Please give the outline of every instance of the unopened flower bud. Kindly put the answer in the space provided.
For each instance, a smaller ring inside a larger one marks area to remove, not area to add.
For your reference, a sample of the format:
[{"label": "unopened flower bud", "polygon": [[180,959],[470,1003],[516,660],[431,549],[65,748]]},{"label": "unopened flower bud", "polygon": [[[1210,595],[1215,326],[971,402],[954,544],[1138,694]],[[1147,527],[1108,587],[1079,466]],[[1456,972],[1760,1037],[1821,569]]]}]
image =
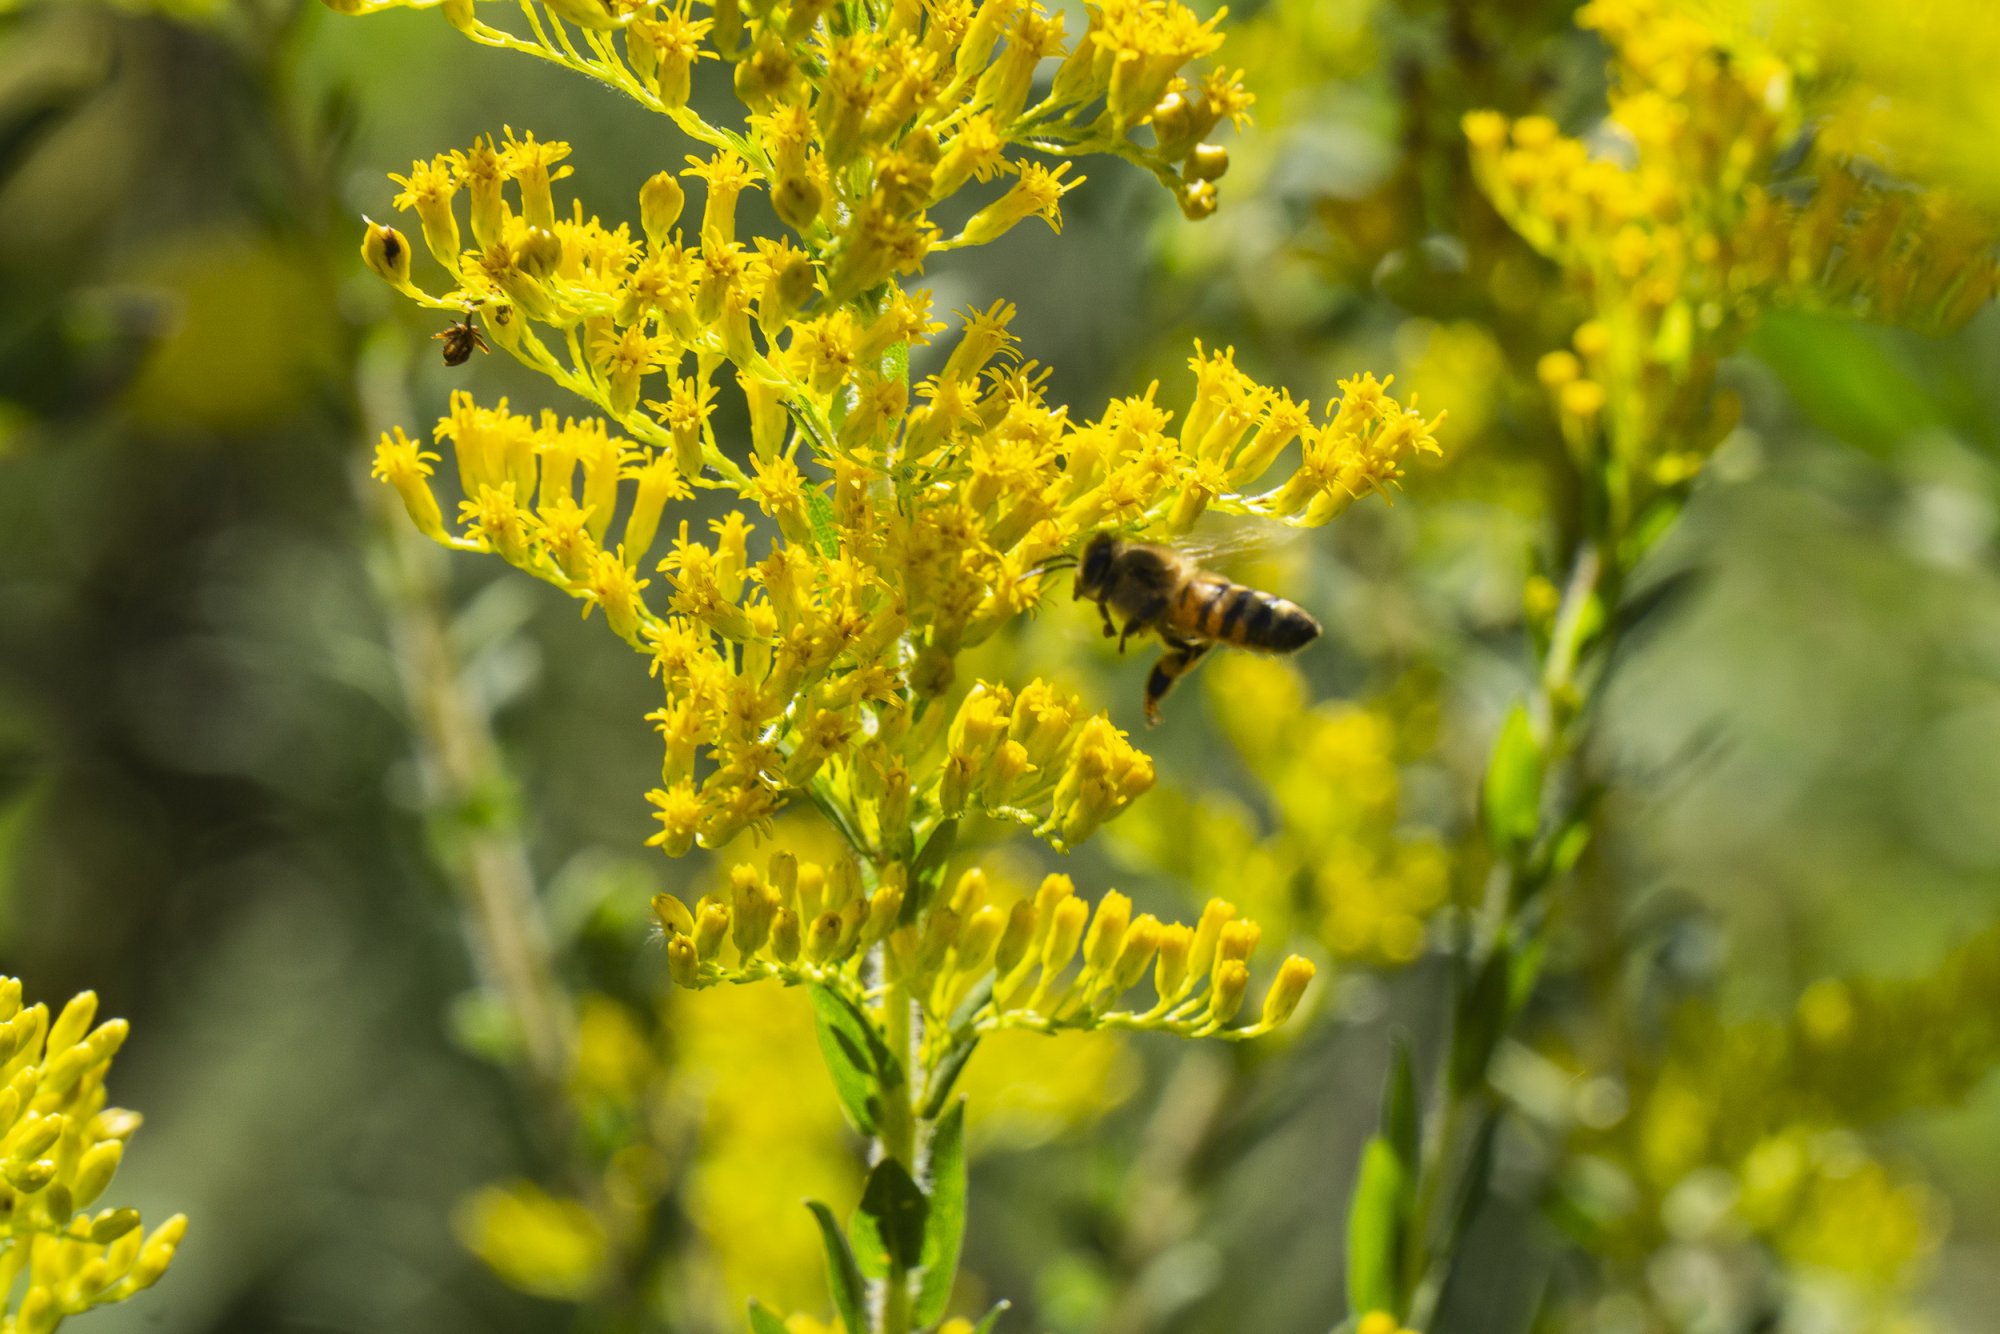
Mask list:
[{"label": "unopened flower bud", "polygon": [[1003,977],[1013,972],[1027,955],[1037,929],[1037,913],[1034,903],[1028,900],[1020,900],[1013,905],[1008,914],[1005,927],[995,951],[994,964],[996,973]]},{"label": "unopened flower bud", "polygon": [[805,944],[806,958],[814,964],[828,964],[837,960],[842,933],[842,916],[837,912],[827,911],[819,914],[813,919]]},{"label": "unopened flower bud", "polygon": [[685,192],[672,172],[662,171],[649,178],[640,189],[641,224],[650,244],[657,249],[667,244],[670,231],[681,215],[686,201]]},{"label": "unopened flower bud", "polygon": [[818,224],[825,201],[820,188],[810,177],[802,174],[784,176],[777,182],[772,195],[772,207],[782,222],[802,234],[808,233]]},{"label": "unopened flower bud", "polygon": [[1286,1021],[1296,1010],[1316,972],[1313,962],[1293,954],[1285,959],[1266,994],[1262,1009],[1261,1023],[1267,1027],[1274,1027]]},{"label": "unopened flower bud", "polygon": [[1196,180],[1186,185],[1179,195],[1179,203],[1185,217],[1192,221],[1200,221],[1212,215],[1216,210],[1218,203],[1218,191],[1211,180]]},{"label": "unopened flower bud", "polygon": [[1219,144],[1203,143],[1196,146],[1188,155],[1183,165],[1184,178],[1190,181],[1212,182],[1220,179],[1227,171],[1229,164],[1228,150]]},{"label": "unopened flower bud", "polygon": [[1229,960],[1219,965],[1215,975],[1209,1006],[1209,1020],[1218,1025],[1228,1024],[1242,1008],[1248,983],[1249,971],[1247,965],[1239,961]]},{"label": "unopened flower bud", "polygon": [[699,954],[695,940],[686,935],[676,935],[669,940],[666,949],[669,975],[674,984],[686,988],[692,989],[700,987]]},{"label": "unopened flower bud", "polygon": [[1189,956],[1195,932],[1184,924],[1176,923],[1163,928],[1158,944],[1154,980],[1155,988],[1161,1001],[1170,1004],[1181,997],[1189,977]]},{"label": "unopened flower bud", "polygon": [[651,898],[651,908],[664,934],[670,938],[675,935],[692,935],[694,931],[694,919],[688,908],[674,894],[660,893]]},{"label": "unopened flower bud", "polygon": [[1100,971],[1110,966],[1116,959],[1131,919],[1131,899],[1122,893],[1110,890],[1101,899],[1085,940],[1084,955],[1086,967]]},{"label": "unopened flower bud", "polygon": [[695,914],[696,928],[693,938],[701,959],[714,959],[730,927],[730,915],[728,909],[711,897],[705,895]]},{"label": "unopened flower bud", "polygon": [[516,268],[522,275],[533,278],[542,278],[555,271],[562,259],[562,247],[559,238],[547,228],[532,227],[527,229],[515,253]]},{"label": "unopened flower bud", "polygon": [[1043,945],[1041,960],[1046,977],[1052,977],[1065,969],[1074,957],[1082,940],[1089,909],[1082,900],[1073,897],[1063,899],[1052,915],[1048,933]]},{"label": "unopened flower bud", "polygon": [[400,231],[387,225],[368,222],[360,251],[365,263],[373,272],[400,290],[411,286],[411,252],[406,239]]},{"label": "unopened flower bud", "polygon": [[798,959],[802,948],[801,922],[796,911],[788,907],[779,907],[772,920],[769,939],[771,952],[780,964],[790,965]]}]

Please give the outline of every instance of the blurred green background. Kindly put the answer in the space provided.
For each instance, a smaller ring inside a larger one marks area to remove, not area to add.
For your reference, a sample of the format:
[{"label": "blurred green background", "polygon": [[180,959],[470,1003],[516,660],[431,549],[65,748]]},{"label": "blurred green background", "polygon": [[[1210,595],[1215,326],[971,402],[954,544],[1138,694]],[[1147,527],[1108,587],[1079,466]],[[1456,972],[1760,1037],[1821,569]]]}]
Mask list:
[{"label": "blurred green background", "polygon": [[[0,13],[0,966],[45,1001],[91,986],[135,1026],[112,1090],[149,1119],[118,1182],[119,1202],[194,1219],[171,1276],[142,1300],[88,1317],[92,1331],[487,1331],[568,1328],[568,1307],[506,1289],[453,1238],[453,1207],[486,1181],[541,1173],[555,1153],[509,1075],[482,1056],[465,927],[425,838],[424,799],[381,594],[385,541],[363,459],[381,425],[425,426],[455,386],[563,409],[554,389],[496,356],[447,372],[421,319],[354,262],[358,216],[388,214],[387,171],[507,125],[576,143],[574,185],[588,210],[623,217],[638,182],[688,151],[665,126],[605,89],[466,43],[433,15],[396,12],[364,22],[265,0],[148,11],[75,2]],[[1826,974],[1920,975],[1946,947],[1991,923],[2000,852],[2000,320],[1991,313],[1939,341],[1798,315],[1774,316],[1729,371],[1747,410],[1662,560],[1696,578],[1621,666],[1609,708],[1610,834],[1601,846],[1648,966],[1700,982],[1729,1016],[1781,1013]],[[1487,738],[1524,670],[1515,619],[1535,513],[1493,441],[1533,427],[1492,383],[1505,369],[1411,273],[1451,267],[1448,228],[1373,256],[1365,202],[1408,146],[1410,73],[1444,7],[1337,1],[1310,13],[1297,71],[1269,91],[1217,220],[1190,228],[1151,182],[1101,161],[1067,202],[1062,236],[1032,226],[932,270],[939,311],[1013,300],[1026,354],[1056,368],[1051,397],[1094,415],[1106,398],[1177,376],[1189,337],[1236,345],[1246,368],[1317,399],[1355,369],[1395,370],[1468,433],[1465,454],[1271,561],[1331,632],[1304,664],[1316,698],[1373,697],[1422,667],[1437,681],[1436,752],[1407,766],[1403,818],[1415,828],[1460,829]],[[1236,1057],[1137,1043],[1138,1090],[1093,1133],[990,1154],[977,1169],[968,1268],[1025,1306],[1013,1328],[1322,1331],[1340,1318],[1340,1233],[1356,1149],[1372,1123],[1391,1026],[1435,1041],[1438,979],[1425,966],[1335,980],[1334,1015],[1284,1050]],[[646,894],[702,886],[703,867],[645,856],[652,688],[635,659],[552,594],[484,561],[444,564],[452,643],[501,743],[533,868],[572,968],[642,985]],[[1871,1143],[1929,1179],[1952,1230],[1920,1287],[1944,1328],[1987,1330],[2000,1295],[2000,1090],[1896,1124]],[[1525,1196],[1493,1207],[1454,1330],[1517,1329],[1560,1249]],[[1194,1221],[1152,1251],[1132,1223],[1175,1104],[1208,1078],[1239,1091],[1183,1167]],[[1099,647],[1092,616],[1058,598],[1036,631],[1132,727],[1143,665]],[[1558,6],[1512,5],[1509,20],[1541,34],[1507,111],[1580,86],[1599,57]],[[1194,687],[1149,742],[1166,777],[1193,788],[1224,745]],[[1078,882],[1183,900],[1189,891],[1112,849],[1078,856]],[[1547,1147],[1525,1137],[1504,1165],[1526,1182]]]}]

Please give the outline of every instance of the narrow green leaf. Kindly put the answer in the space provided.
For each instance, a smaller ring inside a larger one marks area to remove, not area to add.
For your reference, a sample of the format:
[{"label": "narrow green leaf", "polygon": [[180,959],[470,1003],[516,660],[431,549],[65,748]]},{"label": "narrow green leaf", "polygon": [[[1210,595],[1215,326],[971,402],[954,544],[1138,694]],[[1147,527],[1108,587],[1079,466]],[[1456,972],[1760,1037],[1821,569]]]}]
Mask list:
[{"label": "narrow green leaf", "polygon": [[845,1238],[827,1205],[815,1200],[807,1200],[807,1204],[819,1227],[826,1255],[829,1284],[836,1310],[848,1331],[866,1331],[866,1284]]},{"label": "narrow green leaf", "polygon": [[[927,1088],[927,1096],[919,1115],[926,1119],[936,1116],[978,1046],[978,1037],[969,1033],[958,1038],[954,1046],[932,1071]],[[991,982],[990,976],[980,984],[990,992]]]},{"label": "narrow green leaf", "polygon": [[787,1334],[785,1323],[781,1318],[764,1306],[757,1299],[751,1298],[748,1305],[752,1334]]},{"label": "narrow green leaf", "polygon": [[900,1088],[904,1080],[900,1064],[888,1050],[874,1026],[847,998],[827,986],[813,985],[809,987],[821,1049],[838,1098],[849,1119],[862,1134],[872,1136],[877,1128],[883,1090]]},{"label": "narrow green leaf", "polygon": [[943,878],[947,862],[954,847],[959,823],[957,819],[948,819],[940,822],[928,836],[911,867],[910,880],[913,891],[905,900],[901,917],[904,924],[915,921],[918,914],[934,900]]},{"label": "narrow green leaf", "polygon": [[848,1235],[860,1272],[873,1279],[914,1270],[921,1258],[929,1202],[907,1170],[895,1159],[885,1157],[870,1171],[857,1210],[849,1221]]},{"label": "narrow green leaf", "polygon": [[989,1334],[995,1326],[1000,1315],[1011,1308],[1011,1301],[1001,1300],[983,1317],[974,1330],[974,1334]]},{"label": "narrow green leaf", "polygon": [[1401,1314],[1401,1261],[1409,1180],[1394,1150],[1383,1137],[1374,1135],[1365,1146],[1350,1208],[1347,1244],[1347,1285],[1350,1310],[1355,1316],[1375,1311]]},{"label": "narrow green leaf", "polygon": [[1512,1017],[1511,982],[1514,952],[1504,944],[1497,944],[1482,966],[1472,985],[1461,992],[1454,1021],[1450,1058],[1451,1086],[1456,1094],[1469,1093],[1483,1084],[1494,1049]]},{"label": "narrow green leaf", "polygon": [[948,1305],[960,1257],[966,1219],[967,1167],[964,1140],[964,1101],[954,1103],[938,1121],[932,1138],[930,1158],[929,1209],[921,1247],[922,1277],[914,1316],[919,1325],[931,1325],[943,1317]]},{"label": "narrow green leaf", "polygon": [[1487,831],[1495,849],[1505,853],[1531,844],[1538,829],[1544,766],[1543,755],[1525,706],[1518,703],[1510,712],[1497,737],[1486,772],[1483,793],[1484,814]]},{"label": "narrow green leaf", "polygon": [[1381,1134],[1391,1147],[1409,1175],[1414,1179],[1419,1159],[1420,1111],[1409,1039],[1403,1033],[1392,1035],[1390,1064],[1385,1083],[1381,1114],[1382,1120]]},{"label": "narrow green leaf", "polygon": [[805,490],[808,520],[816,545],[823,556],[829,560],[837,559],[839,554],[839,543],[834,521],[834,512],[830,501],[821,488],[808,486]]}]

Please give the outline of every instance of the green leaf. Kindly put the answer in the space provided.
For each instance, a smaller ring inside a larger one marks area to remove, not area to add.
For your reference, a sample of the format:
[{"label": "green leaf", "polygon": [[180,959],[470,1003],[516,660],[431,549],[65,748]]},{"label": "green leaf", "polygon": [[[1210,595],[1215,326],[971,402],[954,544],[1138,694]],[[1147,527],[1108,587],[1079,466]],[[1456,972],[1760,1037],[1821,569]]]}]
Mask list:
[{"label": "green leaf", "polygon": [[839,542],[834,522],[834,512],[830,501],[819,487],[807,487],[805,491],[808,519],[815,543],[823,556],[829,560],[837,559],[839,554]]},{"label": "green leaf", "polygon": [[893,1158],[884,1157],[869,1173],[859,1205],[849,1224],[848,1234],[858,1266],[865,1275],[874,1279],[911,1271],[920,1263],[929,1202],[903,1165]]},{"label": "green leaf", "polygon": [[826,1255],[829,1284],[836,1311],[849,1332],[866,1331],[866,1284],[845,1238],[827,1205],[815,1200],[807,1200],[807,1204],[819,1227]]},{"label": "green leaf", "polygon": [[1413,1179],[1416,1172],[1419,1158],[1420,1110],[1409,1040],[1404,1034],[1393,1035],[1390,1065],[1385,1082],[1381,1115],[1382,1123],[1381,1133]]},{"label": "green leaf", "polygon": [[878,1124],[883,1092],[903,1087],[902,1066],[888,1050],[872,1022],[844,996],[830,988],[816,984],[809,987],[821,1050],[842,1106],[859,1132],[872,1137]]},{"label": "green leaf", "polygon": [[1000,1315],[1011,1308],[1011,1302],[1004,1299],[996,1303],[975,1327],[974,1334],[989,1334],[996,1324]]},{"label": "green leaf", "polygon": [[964,1139],[964,1100],[954,1103],[938,1121],[931,1142],[929,1209],[921,1245],[922,1276],[914,1314],[918,1325],[930,1325],[942,1318],[947,1309],[961,1253],[966,1218],[967,1168]]},{"label": "green leaf", "polygon": [[1513,1015],[1512,981],[1514,952],[1502,942],[1489,954],[1473,984],[1460,992],[1453,1030],[1450,1058],[1451,1085],[1455,1095],[1469,1093],[1483,1084],[1493,1052]]},{"label": "green leaf", "polygon": [[[954,1045],[930,1073],[926,1100],[919,1114],[927,1119],[936,1115],[948,1097],[956,1081],[977,1048],[978,1036],[969,1033],[958,1037]],[[979,984],[986,989],[990,999],[991,981],[990,975]],[[956,1034],[960,1031],[955,1027],[951,1030]]]},{"label": "green leaf", "polygon": [[1396,1153],[1387,1140],[1377,1134],[1365,1145],[1351,1203],[1348,1229],[1347,1280],[1349,1307],[1356,1316],[1377,1310],[1399,1315],[1402,1310],[1401,1284],[1403,1239],[1411,1183]]},{"label": "green leaf", "polygon": [[1545,762],[1525,705],[1515,704],[1498,734],[1485,776],[1483,802],[1486,827],[1495,849],[1505,853],[1531,844],[1539,825],[1539,810]]},{"label": "green leaf", "polygon": [[788,1334],[784,1321],[753,1297],[748,1304],[749,1316],[752,1334]]},{"label": "green leaf", "polygon": [[909,377],[909,346],[907,341],[899,341],[889,347],[883,355],[878,370],[883,379],[895,383],[907,384]]},{"label": "green leaf", "polygon": [[904,923],[912,922],[935,898],[944,876],[947,862],[955,845],[959,822],[954,818],[941,821],[928,836],[911,867],[910,880],[913,890],[904,903],[901,918]]}]

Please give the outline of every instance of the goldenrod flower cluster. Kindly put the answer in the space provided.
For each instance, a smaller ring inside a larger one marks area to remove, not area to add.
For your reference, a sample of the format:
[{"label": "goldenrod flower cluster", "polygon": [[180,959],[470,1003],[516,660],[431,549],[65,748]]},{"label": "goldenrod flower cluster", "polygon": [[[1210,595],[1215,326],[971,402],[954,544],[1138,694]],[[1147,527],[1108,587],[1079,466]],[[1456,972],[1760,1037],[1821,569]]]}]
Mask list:
[{"label": "goldenrod flower cluster", "polygon": [[92,1211],[110,1183],[142,1118],[135,1112],[108,1106],[104,1078],[129,1029],[122,1019],[95,1024],[98,1002],[94,992],[79,993],[52,1021],[44,1004],[22,1008],[22,986],[14,978],[0,978],[0,1309],[6,1334],[49,1334],[71,1316],[128,1299],[157,1282],[169,1266],[188,1226],[179,1214],[147,1233],[136,1210],[115,1207]]},{"label": "goldenrod flower cluster", "polygon": [[1995,294],[1995,230],[1945,193],[1898,186],[1871,176],[1864,164],[1824,152],[1810,157],[1805,177],[1783,180],[1778,167],[1805,120],[1792,70],[1746,42],[1730,43],[1688,9],[1658,0],[1594,0],[1579,11],[1578,22],[1603,34],[1613,52],[1608,118],[1594,141],[1563,135],[1547,117],[1474,112],[1463,122],[1478,181],[1511,226],[1564,270],[1593,312],[1575,333],[1574,349],[1545,357],[1541,375],[1579,452],[1604,439],[1613,458],[1647,481],[1668,487],[1686,478],[1734,422],[1734,403],[1714,393],[1714,368],[1759,311],[1779,303],[1820,305],[1928,328],[1955,328]]},{"label": "goldenrod flower cluster", "polygon": [[[982,870],[969,869],[920,921],[907,920],[908,887],[900,867],[891,867],[872,891],[863,892],[857,863],[840,859],[829,869],[779,851],[766,872],[745,863],[732,869],[728,894],[706,894],[692,909],[668,893],[653,899],[674,981],[688,989],[771,978],[832,986],[863,1005],[874,1001],[861,965],[871,949],[882,945],[883,979],[909,987],[929,1025],[922,1063],[928,1068],[973,1035],[1010,1027],[1050,1033],[1070,1027],[1148,1029],[1239,1039],[1266,1033],[1292,1016],[1315,972],[1312,963],[1298,956],[1287,957],[1267,989],[1255,1022],[1230,1028],[1244,1007],[1250,978],[1248,961],[1263,933],[1224,899],[1211,899],[1194,927],[1138,914],[1127,896],[1109,890],[1092,909],[1066,875],[1049,874],[1031,895],[1007,900],[996,894]],[[1118,1009],[1121,999],[1150,979],[1152,1005]]]},{"label": "goldenrod flower cluster", "polygon": [[1870,1156],[1856,1133],[1914,1109],[1948,1105],[1963,1099],[2000,1061],[2000,944],[2000,931],[1989,930],[1950,951],[1927,977],[1909,980],[1826,978],[1807,988],[1788,1017],[1728,1022],[1704,1006],[1680,1013],[1663,1060],[1636,1080],[1628,1109],[1609,1123],[1581,1131],[1579,1145],[1594,1162],[1619,1171],[1621,1208],[1600,1219],[1620,1249],[1643,1255],[1673,1235],[1688,1241],[1691,1217],[1708,1220],[1698,1231],[1703,1244],[1726,1248],[1751,1238],[1789,1262],[1842,1275],[1863,1290],[1890,1292],[1911,1283],[1942,1232],[1941,1208],[1930,1189]]},{"label": "goldenrod flower cluster", "polygon": [[[1101,527],[1184,531],[1208,508],[1315,526],[1398,479],[1408,458],[1436,449],[1429,421],[1396,403],[1371,375],[1350,380],[1324,420],[1238,371],[1229,353],[1196,352],[1194,396],[1178,428],[1151,388],[1081,425],[1042,399],[1044,374],[1015,360],[1005,303],[971,314],[939,371],[910,389],[907,360],[936,330],[925,301],[890,289],[875,313],[843,305],[801,313],[816,271],[800,251],[770,250],[723,273],[663,236],[665,214],[651,218],[652,252],[590,220],[555,224],[548,267],[533,277],[507,245],[466,254],[459,277],[499,275],[488,325],[497,341],[615,414],[622,436],[600,419],[533,418],[457,395],[435,434],[454,454],[461,522],[447,523],[431,480],[438,457],[397,430],[383,436],[374,465],[424,532],[457,549],[490,551],[601,609],[611,629],[650,657],[667,699],[653,718],[666,743],[655,843],[674,856],[766,823],[799,788],[846,807],[865,848],[903,857],[910,821],[955,816],[969,799],[1071,846],[1152,783],[1151,767],[1110,724],[1044,684],[974,694],[943,736],[943,714],[923,706],[953,685],[952,659],[1037,603],[1045,566]],[[492,171],[522,188],[518,216],[497,184],[487,203],[501,231],[547,211],[548,168],[567,148],[510,139]],[[736,363],[751,422],[747,473],[715,442],[713,373]],[[754,506],[711,522],[707,542],[667,511],[697,486],[726,487]],[[525,324],[564,311],[567,365]],[[407,285],[383,254],[408,255],[399,234],[371,228],[378,267]],[[703,237],[729,234],[722,194],[711,179]],[[1272,482],[1266,476],[1293,445],[1299,466]],[[457,228],[432,221],[436,250]],[[1004,738],[993,727],[997,707],[1008,709]]]},{"label": "goldenrod flower cluster", "polygon": [[1246,905],[1263,919],[1316,938],[1337,958],[1388,966],[1410,963],[1423,953],[1428,919],[1449,897],[1450,859],[1438,835],[1407,826],[1401,768],[1412,748],[1405,734],[1411,724],[1386,703],[1307,704],[1305,681],[1282,660],[1241,655],[1216,664],[1207,682],[1216,718],[1270,806],[1264,815],[1218,791],[1162,791],[1118,829],[1118,842],[1152,867],[1198,885],[1230,880],[1245,885]]}]

